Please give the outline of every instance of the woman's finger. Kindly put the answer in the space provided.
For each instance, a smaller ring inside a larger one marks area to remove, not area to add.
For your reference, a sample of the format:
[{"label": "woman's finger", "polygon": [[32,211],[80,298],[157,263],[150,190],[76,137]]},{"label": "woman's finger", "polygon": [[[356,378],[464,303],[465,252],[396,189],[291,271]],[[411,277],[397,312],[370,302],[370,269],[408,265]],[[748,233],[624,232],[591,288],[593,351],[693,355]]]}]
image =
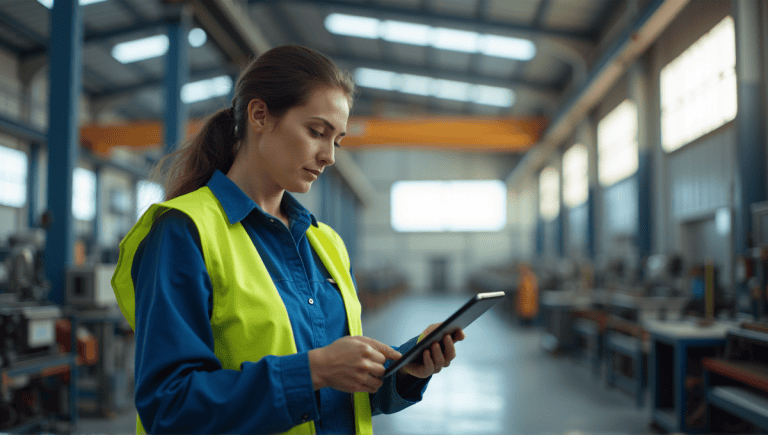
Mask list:
[{"label": "woman's finger", "polygon": [[423,361],[424,371],[423,375],[428,377],[435,372],[435,367],[430,350],[428,349],[423,352]]},{"label": "woman's finger", "polygon": [[432,357],[434,364],[435,369],[435,373],[439,373],[440,371],[445,365],[444,355],[440,346],[440,342],[437,342],[432,345]]},{"label": "woman's finger", "polygon": [[454,344],[452,339],[450,335],[446,335],[444,340],[445,348],[445,367],[449,366],[451,361],[456,357],[456,352]]}]

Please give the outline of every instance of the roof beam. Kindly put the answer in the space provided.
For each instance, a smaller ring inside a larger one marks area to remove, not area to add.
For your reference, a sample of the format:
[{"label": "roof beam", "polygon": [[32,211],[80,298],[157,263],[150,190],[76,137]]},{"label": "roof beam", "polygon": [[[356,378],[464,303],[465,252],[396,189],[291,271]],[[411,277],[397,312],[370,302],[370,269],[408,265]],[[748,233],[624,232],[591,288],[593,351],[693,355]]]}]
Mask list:
[{"label": "roof beam", "polygon": [[547,29],[540,26],[505,22],[484,17],[476,18],[476,17],[452,15],[443,13],[429,12],[419,9],[413,9],[368,2],[357,5],[340,0],[316,0],[311,1],[303,0],[249,0],[249,4],[270,3],[305,3],[320,7],[329,5],[337,10],[345,9],[358,14],[378,17],[382,15],[401,15],[403,20],[412,22],[416,20],[420,23],[443,26],[450,23],[460,26],[470,26],[482,28],[487,31],[499,31],[517,34],[522,37],[531,37],[538,36],[555,37],[582,42],[595,43],[594,37],[591,33],[554,29]]}]

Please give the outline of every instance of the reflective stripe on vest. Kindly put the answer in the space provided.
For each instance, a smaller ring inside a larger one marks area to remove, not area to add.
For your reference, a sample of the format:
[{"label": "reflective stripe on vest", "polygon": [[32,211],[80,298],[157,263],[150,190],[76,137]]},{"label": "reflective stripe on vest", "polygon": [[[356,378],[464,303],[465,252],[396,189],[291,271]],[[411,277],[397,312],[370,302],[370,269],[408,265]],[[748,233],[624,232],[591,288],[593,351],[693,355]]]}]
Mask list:
[{"label": "reflective stripe on vest", "polygon": [[[150,207],[121,242],[118,265],[112,279],[112,285],[120,308],[131,327],[135,330],[135,295],[131,273],[134,256],[141,242],[148,234],[156,219],[171,208],[181,211],[191,218],[199,231],[204,260],[213,287],[213,306],[211,324],[214,340],[214,352],[224,369],[240,370],[241,363],[247,361],[255,362],[267,355],[281,356],[298,353],[286,308],[268,272],[253,243],[240,222],[230,225],[222,206],[207,186],[193,192]],[[311,225],[306,233],[309,241],[333,279],[338,283],[345,305],[350,335],[362,335],[361,308],[351,276],[349,257],[343,242],[336,232],[325,224],[319,223],[319,229]],[[372,435],[372,425],[369,393],[355,393],[353,397],[356,433],[360,435]],[[294,435],[315,435],[314,422],[307,422],[284,433]],[[137,434],[146,433],[137,413]]]}]

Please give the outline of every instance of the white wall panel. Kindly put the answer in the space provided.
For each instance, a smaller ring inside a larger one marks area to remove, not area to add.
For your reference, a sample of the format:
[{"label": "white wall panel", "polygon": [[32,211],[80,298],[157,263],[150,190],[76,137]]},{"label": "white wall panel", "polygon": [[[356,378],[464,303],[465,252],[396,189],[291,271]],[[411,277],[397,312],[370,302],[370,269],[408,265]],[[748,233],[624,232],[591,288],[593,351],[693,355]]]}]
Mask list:
[{"label": "white wall panel", "polygon": [[734,129],[728,126],[691,144],[668,156],[668,175],[672,217],[676,220],[696,218],[712,212],[721,207],[729,206],[732,201],[732,191],[734,164],[734,146],[735,142]]}]

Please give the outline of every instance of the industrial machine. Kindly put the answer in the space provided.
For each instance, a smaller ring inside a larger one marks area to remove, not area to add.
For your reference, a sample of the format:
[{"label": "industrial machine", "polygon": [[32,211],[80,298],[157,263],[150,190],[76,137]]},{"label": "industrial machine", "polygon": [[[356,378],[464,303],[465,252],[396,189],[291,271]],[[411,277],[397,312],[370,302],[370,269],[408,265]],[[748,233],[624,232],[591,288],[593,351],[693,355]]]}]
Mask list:
[{"label": "industrial machine", "polygon": [[72,266],[67,269],[66,288],[66,303],[81,308],[110,308],[117,307],[117,301],[111,284],[111,280],[116,268],[116,264],[95,264],[86,266]]}]

